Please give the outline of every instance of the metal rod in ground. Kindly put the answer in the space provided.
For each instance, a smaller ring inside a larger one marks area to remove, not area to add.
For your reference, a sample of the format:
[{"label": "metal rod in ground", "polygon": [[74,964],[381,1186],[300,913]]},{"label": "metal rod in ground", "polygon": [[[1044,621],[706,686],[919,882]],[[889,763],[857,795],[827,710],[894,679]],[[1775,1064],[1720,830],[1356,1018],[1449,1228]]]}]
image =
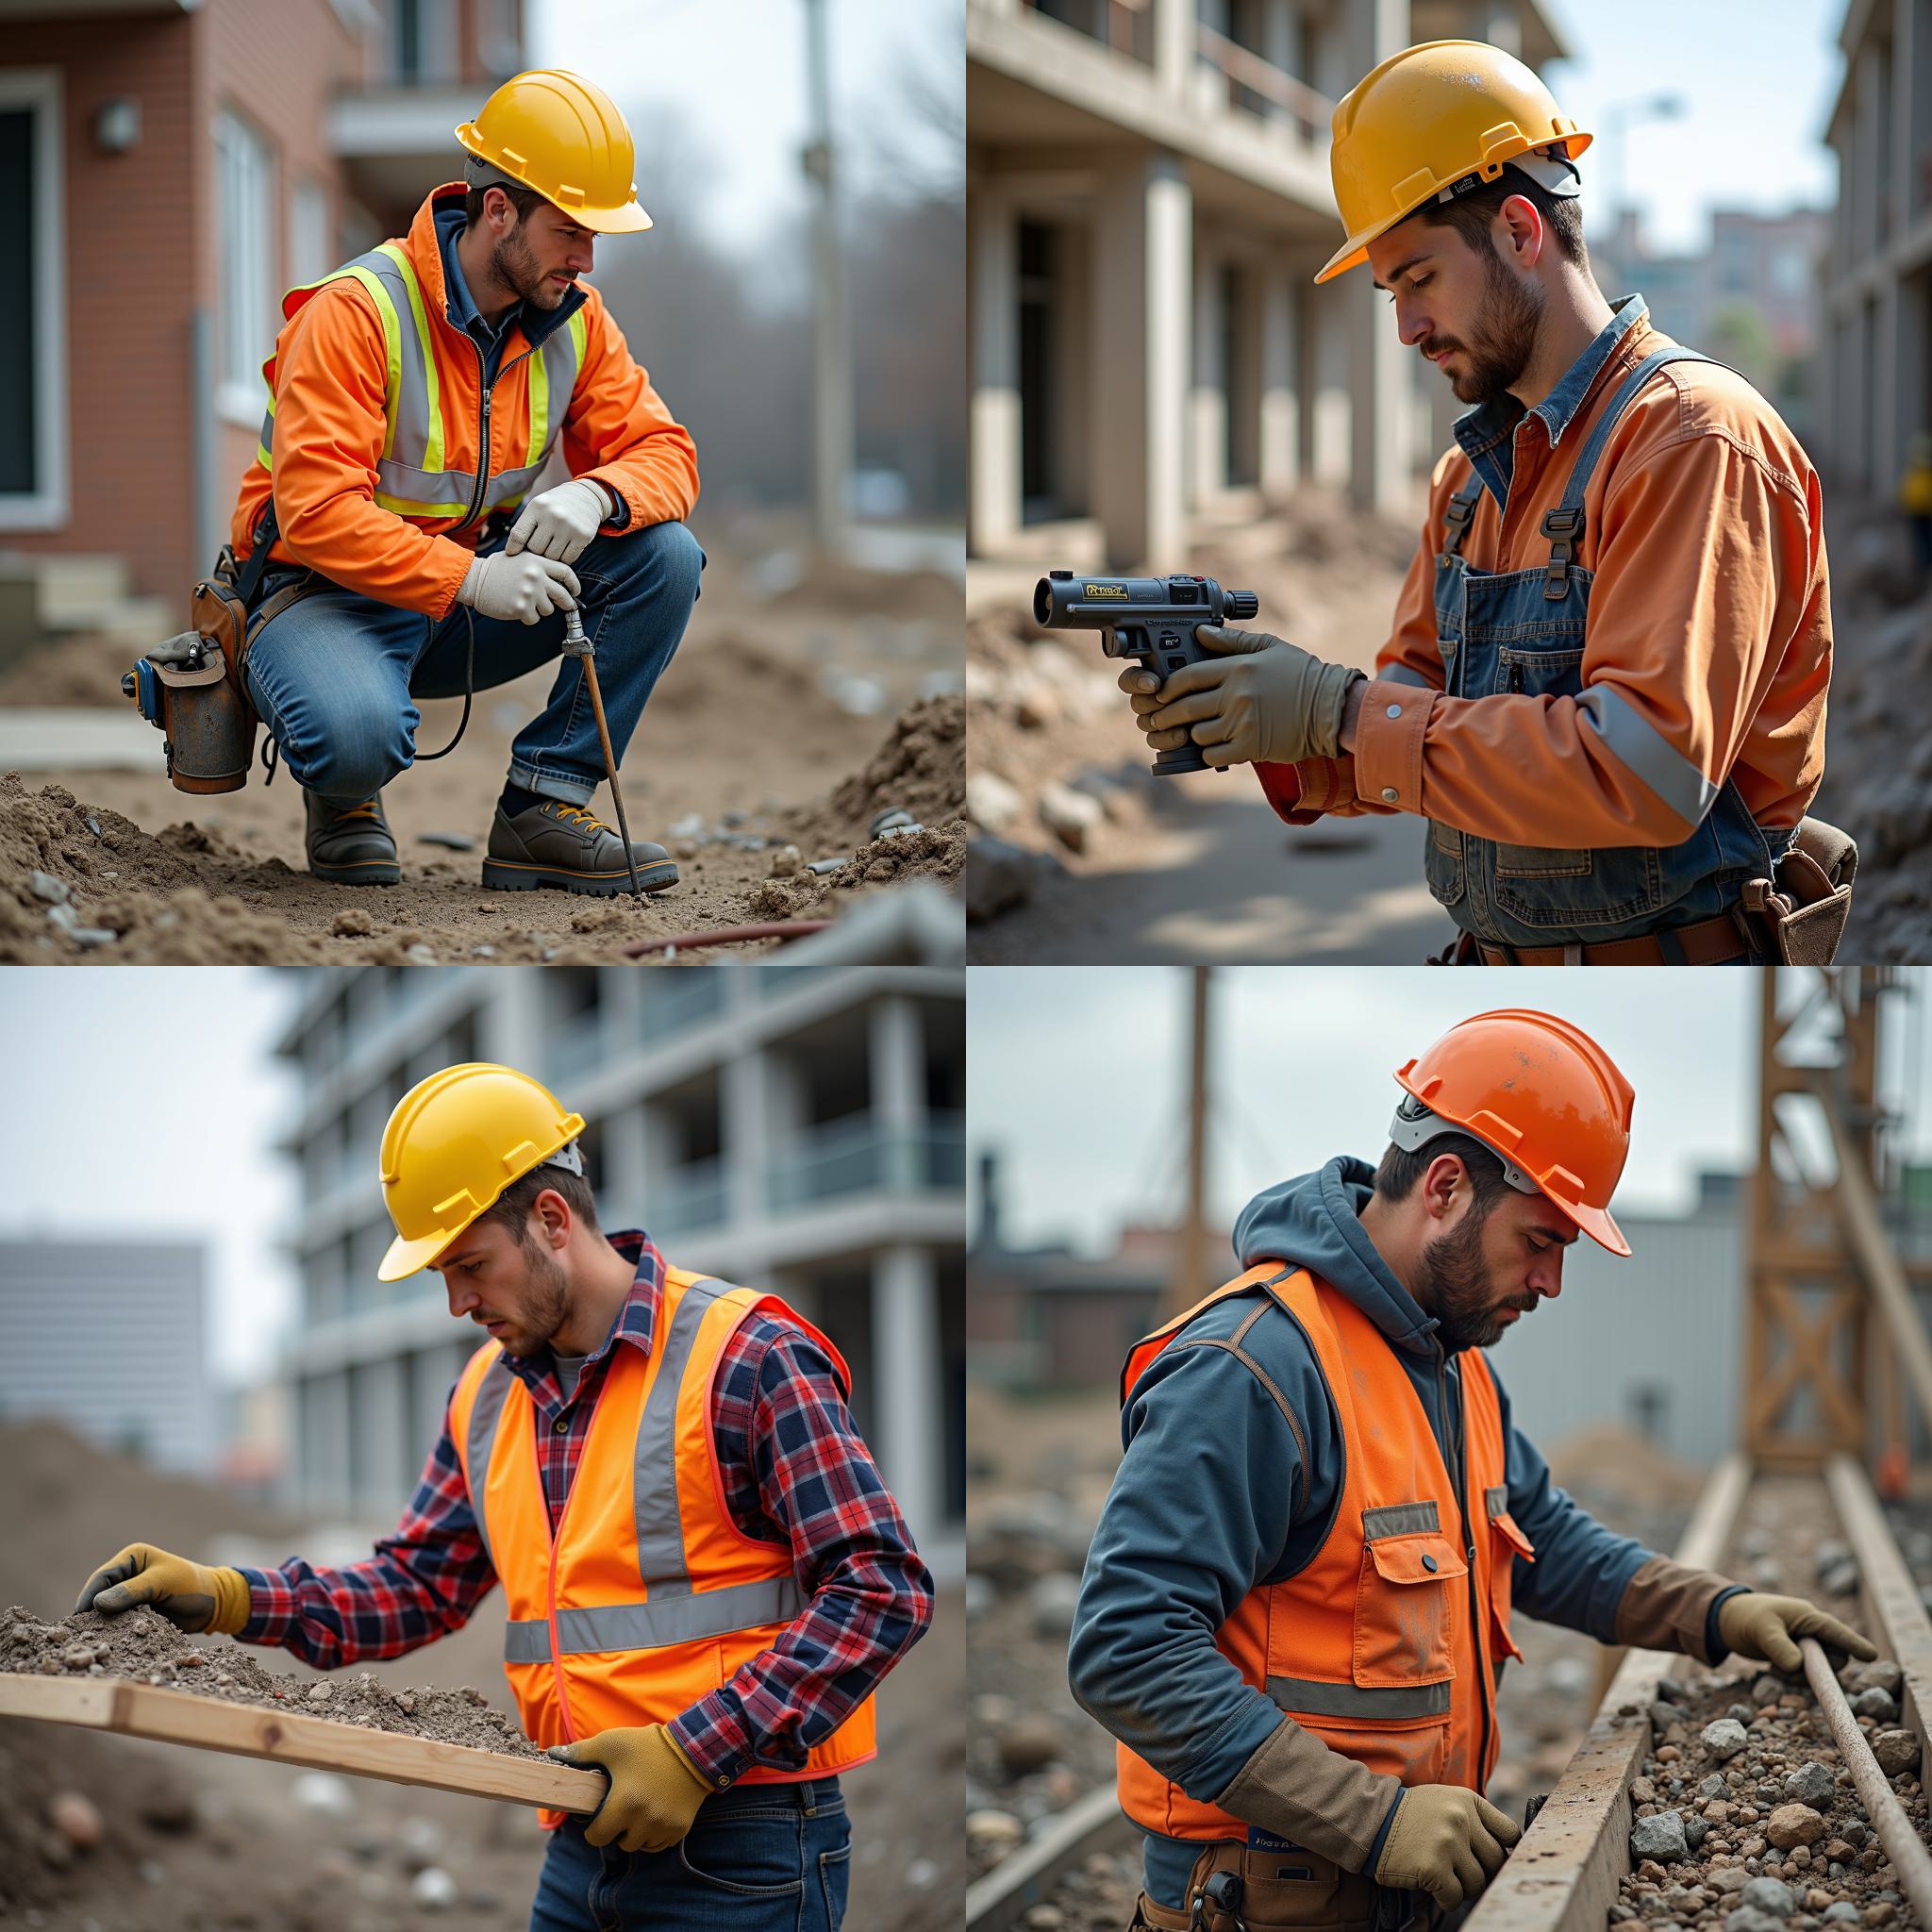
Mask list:
[{"label": "metal rod in ground", "polygon": [[1863,1731],[1859,1728],[1821,1645],[1812,1638],[1798,1641],[1806,1673],[1870,1820],[1922,1926],[1932,1926],[1932,1859],[1878,1764]]},{"label": "metal rod in ground", "polygon": [[594,662],[594,655],[584,631],[579,613],[574,608],[565,613],[564,653],[576,658],[589,687],[630,879],[632,895],[641,904],[642,896],[617,776],[617,763],[610,741]]}]

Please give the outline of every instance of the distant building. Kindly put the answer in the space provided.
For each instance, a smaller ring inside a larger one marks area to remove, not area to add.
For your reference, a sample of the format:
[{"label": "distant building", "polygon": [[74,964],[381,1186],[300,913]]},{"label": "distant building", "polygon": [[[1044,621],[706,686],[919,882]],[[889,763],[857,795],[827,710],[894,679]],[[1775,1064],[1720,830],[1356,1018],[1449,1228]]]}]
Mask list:
[{"label": "distant building", "polygon": [[209,1473],[217,1449],[213,1399],[208,1374],[207,1252],[200,1243],[156,1239],[134,1241],[0,1241],[0,1417],[12,1421],[55,1417],[104,1449],[129,1454],[158,1468],[199,1475]]},{"label": "distant building", "polygon": [[67,560],[60,599],[110,606],[125,588],[165,600],[158,638],[177,627],[190,584],[212,564],[261,425],[265,395],[258,367],[274,344],[284,289],[311,279],[406,225],[428,188],[458,175],[455,130],[523,60],[522,0],[0,0],[0,194],[13,214],[18,274],[0,330],[0,548]]},{"label": "distant building", "polygon": [[531,1071],[589,1122],[583,1142],[604,1227],[642,1226],[676,1263],[778,1291],[835,1340],[854,1370],[854,1411],[929,1556],[957,1538],[963,1517],[964,972],[926,967],[821,968],[739,965],[655,974],[622,969],[375,969],[300,974],[301,999],[279,1047],[301,1070],[303,1099],[284,1149],[301,1164],[304,1208],[292,1243],[303,1286],[299,1324],[282,1370],[295,1403],[293,1497],[308,1507],[386,1518],[407,1498],[440,1427],[450,1385],[476,1344],[476,1331],[451,1321],[438,1274],[381,1285],[375,1272],[392,1235],[378,1186],[380,1134],[408,1087],[442,1066],[481,1058]]}]

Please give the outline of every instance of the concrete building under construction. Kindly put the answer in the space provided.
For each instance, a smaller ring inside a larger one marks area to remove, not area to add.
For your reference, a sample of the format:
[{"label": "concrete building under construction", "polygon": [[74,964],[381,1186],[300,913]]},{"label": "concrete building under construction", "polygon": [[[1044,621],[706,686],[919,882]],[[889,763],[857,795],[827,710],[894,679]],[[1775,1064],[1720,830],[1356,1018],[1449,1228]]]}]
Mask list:
[{"label": "concrete building under construction", "polygon": [[283,1366],[294,1398],[293,1498],[308,1508],[384,1519],[407,1498],[436,1436],[451,1384],[475,1341],[449,1319],[440,1275],[379,1284],[375,1268],[392,1234],[377,1185],[382,1127],[401,1093],[437,1068],[477,1058],[533,1071],[589,1123],[582,1141],[604,1227],[642,1226],[678,1264],[775,1291],[830,1334],[853,1367],[855,1412],[928,1558],[943,1567],[963,1521],[964,973],[930,967],[811,969],[732,967],[661,976],[592,969],[309,974],[278,1050],[301,1068],[303,1100],[284,1149],[302,1165],[304,1209],[292,1242],[303,1286],[298,1327]]},{"label": "concrete building under construction", "polygon": [[1313,0],[966,0],[971,366],[971,549],[980,556],[1010,555],[1027,524],[1084,525],[1058,534],[1065,561],[1177,568],[1189,515],[1257,511],[1307,482],[1344,488],[1360,508],[1409,515],[1418,475],[1446,444],[1457,405],[1439,374],[1398,341],[1366,274],[1314,287],[1311,278],[1340,241],[1326,157],[1334,102],[1376,64],[1413,42],[1484,39],[1540,69],[1567,51],[1538,0],[1422,0],[1367,8]]}]

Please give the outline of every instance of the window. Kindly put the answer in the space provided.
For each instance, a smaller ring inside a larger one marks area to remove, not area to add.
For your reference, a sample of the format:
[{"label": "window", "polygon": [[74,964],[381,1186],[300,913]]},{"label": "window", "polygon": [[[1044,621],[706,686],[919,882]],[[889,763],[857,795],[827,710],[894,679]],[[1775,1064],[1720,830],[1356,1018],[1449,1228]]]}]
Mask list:
[{"label": "window", "polygon": [[219,288],[216,407],[225,418],[244,425],[259,425],[265,405],[259,367],[274,346],[275,333],[273,159],[266,141],[236,113],[225,108],[217,114],[215,128]]},{"label": "window", "polygon": [[65,358],[63,197],[59,75],[52,67],[0,71],[0,195],[16,221],[9,258],[27,265],[30,280],[15,300],[0,306],[0,529],[57,529],[67,523],[67,382]]},{"label": "window", "polygon": [[393,82],[404,86],[457,80],[457,22],[451,0],[391,0],[390,42]]}]

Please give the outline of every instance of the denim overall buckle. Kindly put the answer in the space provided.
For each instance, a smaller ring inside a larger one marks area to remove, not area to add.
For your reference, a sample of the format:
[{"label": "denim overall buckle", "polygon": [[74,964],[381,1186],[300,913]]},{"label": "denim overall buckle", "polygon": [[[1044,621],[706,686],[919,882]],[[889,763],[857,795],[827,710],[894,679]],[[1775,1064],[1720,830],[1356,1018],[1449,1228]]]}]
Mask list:
[{"label": "denim overall buckle", "polygon": [[1438,570],[1447,568],[1451,558],[1459,555],[1462,542],[1474,513],[1475,505],[1473,497],[1466,499],[1458,494],[1450,500],[1442,512],[1447,532],[1443,547],[1437,555]]},{"label": "denim overall buckle", "polygon": [[1542,535],[1553,541],[1544,591],[1545,600],[1557,601],[1567,597],[1569,572],[1574,558],[1575,545],[1584,526],[1584,512],[1580,506],[1574,508],[1559,508],[1545,513],[1540,525]]}]

